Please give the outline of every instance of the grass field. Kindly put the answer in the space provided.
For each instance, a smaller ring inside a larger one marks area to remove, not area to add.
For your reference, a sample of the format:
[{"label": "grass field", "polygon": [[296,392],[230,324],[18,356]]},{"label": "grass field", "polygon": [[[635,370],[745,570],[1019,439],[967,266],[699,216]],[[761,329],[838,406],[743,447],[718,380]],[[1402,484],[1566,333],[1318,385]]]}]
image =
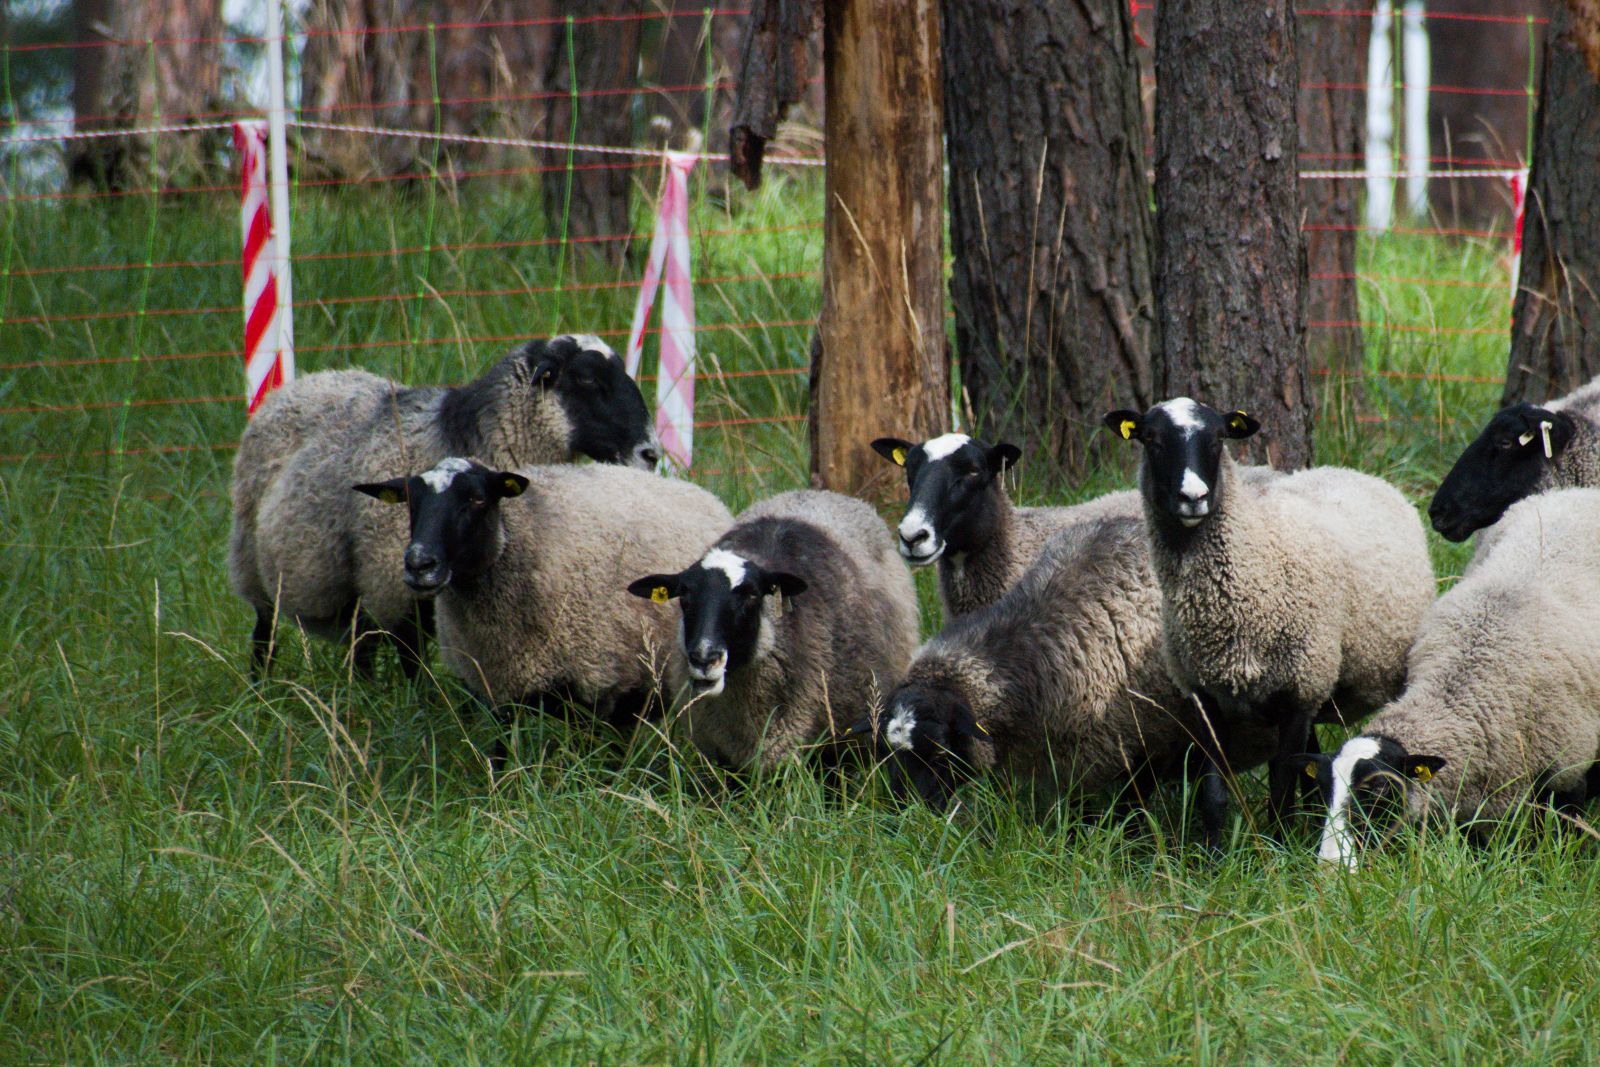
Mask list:
[{"label": "grass field", "polygon": [[[0,1063],[245,1062],[1159,1062],[1594,1062],[1600,1054],[1596,843],[1535,815],[1476,847],[1447,832],[1406,836],[1354,875],[1320,869],[1307,847],[1284,849],[1240,821],[1234,848],[1213,862],[1185,844],[1186,813],[1176,792],[1147,820],[1076,810],[1039,824],[992,788],[974,788],[954,819],[889,808],[872,781],[831,794],[798,768],[730,794],[710,786],[694,756],[648,736],[626,750],[546,722],[521,737],[523,769],[492,785],[482,757],[494,728],[453,712],[461,690],[443,678],[415,691],[352,679],[335,648],[289,639],[276,681],[253,691],[242,676],[248,613],[223,579],[228,463],[243,420],[233,359],[158,357],[229,350],[238,342],[237,220],[230,197],[208,205],[8,206],[2,363],[0,474]],[[301,197],[297,241],[302,368],[359,363],[416,381],[459,379],[500,353],[500,338],[627,325],[633,292],[587,267],[557,266],[528,196],[456,197],[422,192],[345,200]],[[1493,383],[1432,381],[1398,374],[1500,375],[1507,301],[1497,245],[1387,237],[1362,248],[1369,369],[1360,408],[1327,390],[1318,454],[1394,478],[1420,505],[1498,394]],[[700,288],[702,323],[803,323],[815,312],[820,238],[817,188],[780,178],[761,194],[702,204],[699,230],[766,230],[698,242],[698,275],[729,280]],[[735,505],[802,479],[803,423],[713,427],[700,437],[707,482]],[[790,371],[803,365],[808,329],[802,325],[706,331],[703,353],[725,372]],[[703,385],[709,419],[799,415],[803,380],[772,372]],[[1023,482],[1028,501],[1073,500],[1126,479],[1110,469],[1079,486]],[[215,260],[223,267],[47,273],[53,266]],[[1459,572],[1464,552],[1434,540],[1442,578]],[[145,316],[30,322],[143,307]],[[188,405],[122,405],[123,400],[224,397]],[[193,306],[227,309],[212,315],[152,315]],[[1245,801],[1259,811],[1265,788],[1248,780]],[[317,260],[359,248],[378,255]]]}]

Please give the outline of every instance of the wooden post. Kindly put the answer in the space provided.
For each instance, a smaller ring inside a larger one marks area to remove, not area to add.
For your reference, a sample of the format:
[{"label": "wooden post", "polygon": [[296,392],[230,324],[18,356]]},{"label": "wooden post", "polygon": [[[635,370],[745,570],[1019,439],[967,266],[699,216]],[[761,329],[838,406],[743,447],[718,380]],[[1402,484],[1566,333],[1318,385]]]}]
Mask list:
[{"label": "wooden post", "polygon": [[948,424],[949,397],[943,271],[942,111],[938,0],[825,0],[826,154],[827,158],[823,300],[811,371],[812,483],[846,493],[884,494],[897,484],[898,474],[867,447],[874,437],[889,435],[918,439],[942,433]]}]

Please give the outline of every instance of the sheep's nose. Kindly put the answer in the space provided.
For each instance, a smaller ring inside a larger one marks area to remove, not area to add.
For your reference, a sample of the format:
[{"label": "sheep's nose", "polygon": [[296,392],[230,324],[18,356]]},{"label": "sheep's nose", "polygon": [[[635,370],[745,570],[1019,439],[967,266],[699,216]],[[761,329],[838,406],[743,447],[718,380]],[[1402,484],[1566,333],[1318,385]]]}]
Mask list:
[{"label": "sheep's nose", "polygon": [[703,642],[698,644],[688,653],[687,658],[691,666],[698,671],[707,671],[714,670],[723,664],[726,654],[721,648],[715,648],[708,643]]},{"label": "sheep's nose", "polygon": [[914,548],[928,540],[932,532],[926,527],[921,527],[909,533],[903,529],[900,534],[902,540],[907,547]]},{"label": "sheep's nose", "polygon": [[408,570],[423,572],[436,568],[440,562],[437,556],[425,546],[419,542],[414,542],[407,547],[404,556],[404,563]]}]

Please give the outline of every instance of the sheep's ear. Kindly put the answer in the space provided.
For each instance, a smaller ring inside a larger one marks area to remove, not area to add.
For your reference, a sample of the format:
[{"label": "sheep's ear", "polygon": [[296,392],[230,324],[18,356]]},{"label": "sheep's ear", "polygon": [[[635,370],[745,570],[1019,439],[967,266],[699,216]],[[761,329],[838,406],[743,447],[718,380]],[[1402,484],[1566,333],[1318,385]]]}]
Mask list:
[{"label": "sheep's ear", "polygon": [[1422,755],[1408,755],[1404,761],[1404,772],[1410,778],[1420,783],[1427,783],[1434,777],[1435,773],[1445,765],[1447,761],[1441,757]]},{"label": "sheep's ear", "polygon": [[495,499],[513,498],[521,495],[529,485],[529,479],[525,476],[512,471],[502,471],[494,474],[490,480],[490,495]]},{"label": "sheep's ear", "polygon": [[1533,447],[1543,452],[1547,458],[1552,459],[1561,454],[1569,443],[1573,435],[1574,425],[1570,416],[1559,412],[1552,412],[1546,409],[1529,406],[1517,413],[1519,429],[1518,445]]},{"label": "sheep's ear", "polygon": [[894,463],[898,466],[904,467],[908,456],[914,445],[910,442],[902,439],[891,437],[885,437],[874,440],[871,445],[874,451],[884,458]]},{"label": "sheep's ear", "polygon": [[765,572],[761,579],[761,588],[763,595],[769,595],[775,592],[779,593],[784,597],[793,597],[805,591],[808,587],[807,583],[798,576],[785,572]]},{"label": "sheep's ear", "polygon": [[1103,424],[1124,440],[1133,440],[1142,427],[1143,417],[1140,413],[1129,409],[1118,409],[1107,413],[1103,418]]},{"label": "sheep's ear", "polygon": [[628,592],[635,596],[657,603],[666,603],[679,595],[680,575],[655,574],[644,577],[633,582],[628,587]]},{"label": "sheep's ear", "polygon": [[1260,422],[1242,410],[1235,410],[1227,415],[1224,420],[1225,428],[1223,436],[1230,439],[1245,439],[1255,434],[1260,428]]},{"label": "sheep's ear", "polygon": [[555,384],[560,374],[562,364],[559,360],[550,355],[546,349],[538,358],[532,360],[531,376],[534,383],[547,388]]},{"label": "sheep's ear", "polygon": [[1000,473],[1018,463],[1021,457],[1021,450],[1013,444],[1002,442],[991,447],[987,452],[986,461],[991,472]]},{"label": "sheep's ear", "polygon": [[874,730],[873,718],[869,715],[865,715],[858,719],[836,736],[836,740],[841,741],[851,740],[873,734]]},{"label": "sheep's ear", "polygon": [[353,490],[370,496],[386,504],[400,504],[406,500],[407,478],[395,478],[384,482],[356,484],[352,486]]}]

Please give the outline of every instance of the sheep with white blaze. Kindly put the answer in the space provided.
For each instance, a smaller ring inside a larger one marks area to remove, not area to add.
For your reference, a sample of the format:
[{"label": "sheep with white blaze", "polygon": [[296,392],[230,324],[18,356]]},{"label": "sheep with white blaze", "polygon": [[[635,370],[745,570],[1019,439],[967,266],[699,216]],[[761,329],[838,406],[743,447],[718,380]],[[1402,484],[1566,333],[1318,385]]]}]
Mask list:
[{"label": "sheep with white blaze", "polygon": [[1006,492],[1003,475],[1021,459],[1020,449],[1006,442],[992,445],[964,434],[950,433],[917,444],[890,436],[872,441],[873,450],[905,470],[909,492],[907,511],[898,527],[900,553],[913,568],[938,563],[941,596],[947,615],[961,615],[996,602],[1036,559],[1048,537],[1068,525],[1106,515],[1139,515],[1139,498],[1134,491],[1116,492],[1072,507],[1015,507]]},{"label": "sheep with white blaze", "polygon": [[627,587],[636,596],[663,604],[678,601],[676,662],[694,695],[684,708],[691,739],[699,750],[723,765],[738,768],[769,767],[801,754],[809,744],[826,739],[865,712],[905,668],[918,635],[915,588],[882,520],[868,503],[832,492],[803,490],[784,493],[750,507],[701,559],[679,572],[648,574]]},{"label": "sheep with white blaze", "polygon": [[732,520],[719,499],[693,484],[622,467],[550,465],[509,472],[452,456],[423,474],[354,486],[385,504],[408,503],[410,542],[394,566],[414,595],[434,601],[441,654],[446,666],[492,707],[539,706],[547,696],[565,697],[592,709],[600,720],[624,729],[656,706],[660,674],[674,639],[672,620],[624,591],[633,575],[698,559]]},{"label": "sheep with white blaze", "polygon": [[1522,402],[1496,412],[1482,432],[1466,448],[1441,483],[1428,509],[1433,526],[1446,539],[1458,542],[1497,522],[1509,506],[1528,496],[1554,488],[1583,487],[1600,488],[1600,381],[1600,377],[1569,394],[1542,406]]},{"label": "sheep with white blaze", "polygon": [[[1272,738],[1276,758],[1316,749],[1312,722],[1321,717],[1353,722],[1398,695],[1405,678],[1406,655],[1434,593],[1434,577],[1418,513],[1397,489],[1377,477],[1342,468],[1313,468],[1247,485],[1223,444],[1255,434],[1260,424],[1242,411],[1225,414],[1184,396],[1156,405],[1147,412],[1113,411],[1104,420],[1118,436],[1145,446],[1139,476],[1153,565],[1163,595],[1164,647],[1169,671],[1182,692],[1198,697],[1208,717],[1198,804],[1208,845],[1219,844],[1228,806],[1224,777],[1227,752],[1250,735]],[[1285,815],[1296,779],[1277,759],[1269,772],[1269,808],[1275,817]]]},{"label": "sheep with white blaze", "polygon": [[1415,821],[1432,811],[1461,823],[1498,818],[1531,796],[1543,794],[1558,804],[1580,803],[1600,788],[1600,570],[1600,489],[1563,489],[1535,495],[1513,505],[1497,526],[1493,547],[1430,609],[1410,656],[1409,680],[1405,692],[1366,723],[1334,756],[1310,756],[1294,762],[1320,783],[1328,811],[1319,851],[1320,859],[1353,867],[1362,839],[1380,833],[1386,820],[1399,816]]},{"label": "sheep with white blaze", "polygon": [[363,623],[396,636],[406,674],[415,675],[426,621],[400,577],[400,561],[407,542],[403,515],[352,501],[349,485],[388,477],[397,471],[422,471],[450,455],[476,455],[496,467],[567,462],[580,456],[650,469],[660,457],[642,397],[617,356],[599,338],[583,335],[528,342],[472,382],[458,387],[400,387],[363,392],[359,400],[336,412],[285,462],[252,511],[235,508],[235,543],[252,547],[230,559],[234,588],[257,609],[254,665],[265,668],[274,614],[297,620],[308,632],[335,639],[348,638],[358,604]]},{"label": "sheep with white blaze", "polygon": [[[887,763],[891,788],[898,796],[910,790],[941,811],[964,781],[992,772],[1028,792],[1041,809],[1064,796],[1085,797],[1118,785],[1141,790],[1153,782],[1180,774],[1203,726],[1195,708],[1169,679],[1162,655],[1161,594],[1151,565],[1142,518],[1106,516],[1070,526],[1051,537],[1033,566],[994,604],[957,617],[918,651],[904,679],[889,694],[878,722],[853,726],[852,734],[872,728],[877,752]],[[1266,753],[1233,751],[1229,758],[1240,767],[1260,762]]]}]

